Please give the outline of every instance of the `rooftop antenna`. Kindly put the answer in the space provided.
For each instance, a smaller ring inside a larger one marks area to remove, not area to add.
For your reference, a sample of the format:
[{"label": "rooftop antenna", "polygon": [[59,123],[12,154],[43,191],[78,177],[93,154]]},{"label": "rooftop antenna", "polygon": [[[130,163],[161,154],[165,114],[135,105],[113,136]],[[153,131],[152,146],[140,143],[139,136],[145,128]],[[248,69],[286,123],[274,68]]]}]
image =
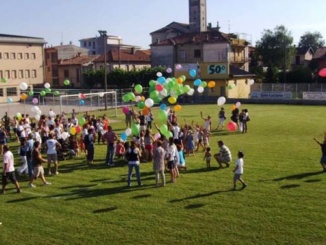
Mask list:
[{"label": "rooftop antenna", "polygon": [[62,46],[63,44],[63,32],[61,32],[61,42],[60,42]]}]

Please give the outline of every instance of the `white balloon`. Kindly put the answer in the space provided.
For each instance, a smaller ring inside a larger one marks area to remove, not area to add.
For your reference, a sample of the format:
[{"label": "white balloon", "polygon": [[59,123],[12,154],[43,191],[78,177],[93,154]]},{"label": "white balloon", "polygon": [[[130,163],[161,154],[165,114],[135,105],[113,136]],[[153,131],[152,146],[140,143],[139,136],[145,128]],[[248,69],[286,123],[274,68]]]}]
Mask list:
[{"label": "white balloon", "polygon": [[154,101],[150,98],[149,98],[145,100],[145,105],[149,108],[153,106],[154,105]]},{"label": "white balloon", "polygon": [[67,132],[63,132],[61,135],[61,137],[64,141],[65,140],[68,138],[68,133]]},{"label": "white balloon", "polygon": [[35,115],[35,118],[38,122],[40,119],[40,115]]},{"label": "white balloon", "polygon": [[27,83],[23,82],[21,84],[20,82],[19,88],[22,90],[27,90],[28,86]]},{"label": "white balloon", "polygon": [[50,88],[50,84],[49,83],[45,83],[44,86],[45,88],[49,89]]},{"label": "white balloon", "polygon": [[127,136],[131,135],[132,131],[131,128],[127,128],[125,131],[125,132]]},{"label": "white balloon", "polygon": [[141,98],[140,96],[136,96],[135,99],[136,102],[138,102],[142,99]]},{"label": "white balloon", "polygon": [[39,109],[35,112],[37,115],[41,115],[42,113],[43,112]]},{"label": "white balloon", "polygon": [[203,87],[199,86],[197,89],[197,90],[199,93],[203,93],[204,89]]},{"label": "white balloon", "polygon": [[250,79],[249,82],[250,85],[252,85],[256,82],[252,79]]},{"label": "white balloon", "polygon": [[241,106],[241,102],[236,102],[235,106],[236,104],[236,108],[239,108]]},{"label": "white balloon", "polygon": [[220,106],[224,104],[225,104],[226,100],[226,98],[222,96],[223,97],[219,97],[217,101],[218,106]]},{"label": "white balloon", "polygon": [[104,95],[104,93],[99,93],[99,97],[103,97]]},{"label": "white balloon", "polygon": [[162,73],[161,72],[157,72],[156,76],[157,74],[157,77],[161,77],[162,75]]},{"label": "white balloon", "polygon": [[83,98],[82,97],[82,93],[79,93],[78,96],[79,99]]},{"label": "white balloon", "polygon": [[160,96],[161,95],[165,97],[168,95],[167,92],[167,90],[166,89],[162,89],[160,92]]},{"label": "white balloon", "polygon": [[54,117],[56,114],[52,111],[50,111],[49,114],[50,117]]},{"label": "white balloon", "polygon": [[192,88],[186,93],[190,96],[192,96],[194,93],[194,89]]}]

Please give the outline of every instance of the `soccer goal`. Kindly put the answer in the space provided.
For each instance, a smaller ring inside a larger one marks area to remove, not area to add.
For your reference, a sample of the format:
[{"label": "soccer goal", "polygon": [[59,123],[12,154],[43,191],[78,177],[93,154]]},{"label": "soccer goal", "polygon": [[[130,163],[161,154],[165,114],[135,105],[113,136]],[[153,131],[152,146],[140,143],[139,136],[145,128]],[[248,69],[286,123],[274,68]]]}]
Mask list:
[{"label": "soccer goal", "polygon": [[117,116],[117,95],[116,91],[111,91],[107,92],[98,92],[81,94],[61,95],[60,98],[60,113],[64,112],[69,114],[73,109],[77,112],[91,111],[103,109],[107,108],[108,110],[113,111],[114,116]]}]

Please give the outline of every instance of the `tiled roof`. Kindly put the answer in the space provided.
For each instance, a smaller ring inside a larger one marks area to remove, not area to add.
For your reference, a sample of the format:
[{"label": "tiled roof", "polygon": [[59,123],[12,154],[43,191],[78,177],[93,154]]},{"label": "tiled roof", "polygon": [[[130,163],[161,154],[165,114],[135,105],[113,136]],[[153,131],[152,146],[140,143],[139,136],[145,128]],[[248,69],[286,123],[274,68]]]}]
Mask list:
[{"label": "tiled roof", "polygon": [[308,51],[309,53],[309,51],[313,53],[313,50],[309,47],[310,48],[303,47],[299,47],[297,48],[296,49],[296,54],[299,55],[305,55]]},{"label": "tiled roof", "polygon": [[164,33],[168,31],[171,31],[172,30],[176,32],[180,32],[180,29],[172,27],[175,26],[179,26],[183,29],[188,29],[186,32],[190,31],[189,30],[189,25],[190,24],[181,23],[177,22],[173,22],[168,25],[164,27],[150,33],[150,34],[159,33]]},{"label": "tiled roof", "polygon": [[93,61],[100,56],[98,55],[92,55],[88,56],[78,56],[70,59],[62,60],[61,60],[59,65],[81,65],[86,64]]},{"label": "tiled roof", "polygon": [[320,47],[322,48],[318,48],[314,54],[313,59],[322,59],[326,58],[326,47]]},{"label": "tiled roof", "polygon": [[[133,53],[132,49],[121,49],[119,55],[119,49],[113,49],[107,52],[107,62],[139,62],[150,63],[151,56],[151,51],[149,50],[137,50]],[[100,55],[95,61],[96,62],[104,62],[104,55]]]},{"label": "tiled roof", "polygon": [[163,40],[156,44],[152,44],[151,46],[170,45],[184,44],[193,43],[220,43],[229,42],[228,35],[226,34],[215,31],[209,31],[207,32],[193,33],[189,33],[185,34],[169,39]]},{"label": "tiled roof", "polygon": [[42,38],[37,37],[23,36],[15,35],[5,34],[1,34],[0,32],[0,37],[15,38],[27,38],[40,39],[44,39]]}]

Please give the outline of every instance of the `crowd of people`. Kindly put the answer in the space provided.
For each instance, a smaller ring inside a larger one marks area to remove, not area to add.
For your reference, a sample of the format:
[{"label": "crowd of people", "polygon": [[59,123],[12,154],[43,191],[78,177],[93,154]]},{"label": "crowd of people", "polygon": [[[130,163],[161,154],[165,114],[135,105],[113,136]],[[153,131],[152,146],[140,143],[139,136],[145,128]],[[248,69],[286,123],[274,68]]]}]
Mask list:
[{"label": "crowd of people", "polygon": [[[210,115],[205,116],[200,111],[200,116],[203,121],[202,125],[193,121],[190,123],[183,119],[183,126],[178,119],[176,111],[168,110],[167,122],[168,130],[172,133],[172,137],[167,138],[154,121],[153,115],[149,109],[146,114],[131,109],[124,112],[126,127],[130,128],[133,124],[139,125],[139,131],[136,135],[133,131],[133,137],[131,141],[120,139],[110,124],[109,119],[104,115],[99,118],[87,112],[77,120],[77,113],[73,110],[70,118],[64,113],[56,115],[51,109],[48,116],[42,115],[37,123],[30,120],[29,115],[16,116],[11,120],[7,114],[4,115],[0,129],[0,154],[3,154],[3,160],[2,193],[5,193],[5,188],[9,180],[16,185],[17,192],[21,191],[14,169],[14,157],[7,144],[8,140],[15,140],[20,143],[18,151],[22,164],[17,170],[18,175],[27,174],[29,178],[29,187],[34,188],[36,179],[40,178],[44,186],[52,184],[46,180],[46,175],[59,174],[58,160],[86,155],[87,164],[93,164],[95,149],[95,143],[108,145],[105,162],[108,166],[113,167],[116,160],[122,159],[128,162],[128,186],[132,185],[133,168],[135,169],[138,186],[141,186],[140,163],[152,162],[156,186],[166,186],[165,172],[169,171],[170,177],[169,182],[175,183],[180,174],[180,170],[187,170],[186,159],[202,151],[207,168],[211,166],[212,154],[209,141],[212,127],[212,119]],[[221,169],[224,163],[228,168],[232,159],[230,150],[225,146],[223,142],[219,140],[220,153],[213,155]],[[238,124],[243,133],[247,132],[246,122],[250,120],[247,109],[240,112],[236,107],[237,112],[232,111],[231,119]],[[237,179],[243,183],[243,189],[247,186],[240,177],[243,172],[243,159],[244,155],[241,151],[238,155],[234,178],[235,183]],[[226,115],[222,107],[218,115],[219,120],[216,130],[223,129]],[[159,133],[153,134],[152,127],[156,128]],[[42,164],[47,163],[46,172]],[[46,160],[41,156],[46,153]]]}]

